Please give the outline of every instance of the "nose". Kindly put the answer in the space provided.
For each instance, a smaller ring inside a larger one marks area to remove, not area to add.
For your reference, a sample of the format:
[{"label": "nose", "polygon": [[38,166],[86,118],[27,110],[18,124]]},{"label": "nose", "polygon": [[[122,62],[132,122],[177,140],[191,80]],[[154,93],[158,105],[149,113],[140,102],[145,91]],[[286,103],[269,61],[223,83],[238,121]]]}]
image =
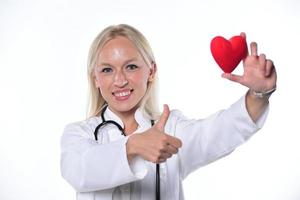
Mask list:
[{"label": "nose", "polygon": [[126,76],[123,71],[122,72],[121,70],[117,72],[114,77],[114,85],[118,87],[122,87],[126,86],[128,82],[126,78]]}]

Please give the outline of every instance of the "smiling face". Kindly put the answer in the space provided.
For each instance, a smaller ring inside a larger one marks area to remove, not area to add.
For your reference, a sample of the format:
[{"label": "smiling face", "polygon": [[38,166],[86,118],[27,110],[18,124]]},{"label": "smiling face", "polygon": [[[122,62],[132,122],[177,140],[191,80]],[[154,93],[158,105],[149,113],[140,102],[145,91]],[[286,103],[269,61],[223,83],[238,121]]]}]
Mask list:
[{"label": "smiling face", "polygon": [[119,36],[107,42],[100,51],[96,62],[95,73],[95,84],[100,90],[103,97],[112,111],[117,114],[134,113],[147,90],[148,82],[153,80],[155,72],[154,66],[149,68],[138,51],[131,41],[124,37]]}]

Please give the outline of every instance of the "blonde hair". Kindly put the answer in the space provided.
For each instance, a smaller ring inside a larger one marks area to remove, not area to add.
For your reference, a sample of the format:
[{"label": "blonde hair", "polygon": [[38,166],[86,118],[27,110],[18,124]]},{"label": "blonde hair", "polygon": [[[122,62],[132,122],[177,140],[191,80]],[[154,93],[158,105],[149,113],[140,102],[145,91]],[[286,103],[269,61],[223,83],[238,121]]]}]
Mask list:
[{"label": "blonde hair", "polygon": [[[141,32],[131,26],[124,24],[118,24],[120,25],[110,26],[106,28],[96,37],[92,43],[89,51],[88,62],[88,68],[89,96],[88,113],[88,117],[98,116],[105,105],[107,104],[96,85],[94,79],[94,69],[96,66],[96,61],[99,53],[105,44],[118,36],[122,36],[128,39],[133,43],[147,65],[150,68],[156,63],[154,57],[152,50],[147,40]],[[139,105],[142,112],[144,116],[150,119],[157,119],[159,114],[158,109],[156,89],[158,80],[155,74],[154,80],[148,83],[147,90]]]}]

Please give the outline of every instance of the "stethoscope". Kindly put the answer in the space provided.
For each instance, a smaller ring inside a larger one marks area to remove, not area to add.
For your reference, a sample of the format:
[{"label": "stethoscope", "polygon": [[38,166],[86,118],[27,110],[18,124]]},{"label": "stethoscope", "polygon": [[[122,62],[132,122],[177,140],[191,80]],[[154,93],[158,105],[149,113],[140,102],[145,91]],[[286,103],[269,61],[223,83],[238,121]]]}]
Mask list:
[{"label": "stethoscope", "polygon": [[[104,116],[104,113],[107,108],[107,104],[102,110],[101,114],[102,122],[95,128],[94,135],[95,140],[98,141],[98,130],[102,127],[108,124],[112,124],[114,125],[120,130],[121,134],[121,135],[126,136],[124,130],[121,125],[116,122],[112,120],[106,120]],[[159,164],[156,164],[156,200],[160,200],[160,168]],[[154,120],[151,120],[151,124],[153,127],[154,123]]]}]

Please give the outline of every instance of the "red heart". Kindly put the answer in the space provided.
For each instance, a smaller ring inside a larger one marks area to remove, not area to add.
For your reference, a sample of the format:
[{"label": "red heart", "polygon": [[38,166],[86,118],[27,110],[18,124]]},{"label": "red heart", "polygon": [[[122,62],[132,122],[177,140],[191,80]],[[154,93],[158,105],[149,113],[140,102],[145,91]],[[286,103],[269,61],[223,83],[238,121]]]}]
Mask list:
[{"label": "red heart", "polygon": [[235,36],[227,40],[221,36],[217,36],[212,39],[211,44],[210,46],[212,55],[216,62],[225,73],[230,73],[237,67],[241,60],[247,56],[247,45],[246,40],[244,37],[240,36]]}]

